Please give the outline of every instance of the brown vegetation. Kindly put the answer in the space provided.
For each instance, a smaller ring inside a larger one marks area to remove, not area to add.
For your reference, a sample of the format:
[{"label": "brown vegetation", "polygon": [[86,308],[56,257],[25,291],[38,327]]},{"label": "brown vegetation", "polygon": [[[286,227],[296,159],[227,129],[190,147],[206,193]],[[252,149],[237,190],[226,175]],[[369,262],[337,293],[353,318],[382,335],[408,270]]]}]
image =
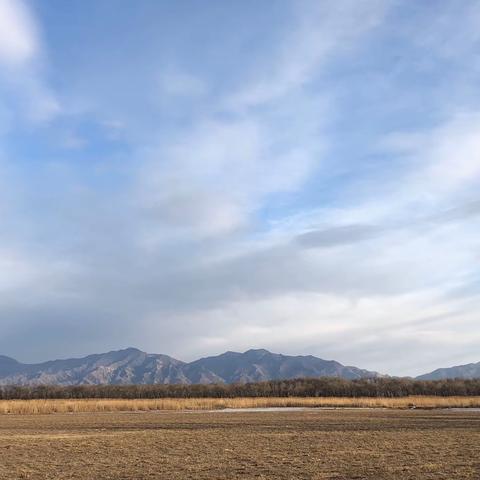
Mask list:
[{"label": "brown vegetation", "polygon": [[410,397],[387,398],[363,397],[356,398],[340,397],[279,397],[233,398],[145,399],[79,399],[15,400],[0,400],[0,414],[48,414],[53,413],[143,411],[166,410],[206,410],[277,407],[338,408],[384,408],[397,409],[420,408],[428,409],[433,408],[466,408],[475,407],[480,408],[480,397],[446,397],[424,396],[408,396]]}]

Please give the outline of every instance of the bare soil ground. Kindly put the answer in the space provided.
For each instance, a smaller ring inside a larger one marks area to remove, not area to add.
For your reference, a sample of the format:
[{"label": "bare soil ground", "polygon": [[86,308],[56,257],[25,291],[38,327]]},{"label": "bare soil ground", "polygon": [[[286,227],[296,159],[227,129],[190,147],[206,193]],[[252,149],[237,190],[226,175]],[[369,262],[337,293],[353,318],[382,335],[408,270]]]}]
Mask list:
[{"label": "bare soil ground", "polygon": [[378,410],[310,410],[306,411],[229,413],[222,412],[88,413],[41,415],[4,415],[0,417],[0,478],[9,480],[24,479],[80,479],[84,480],[123,479],[207,479],[211,480],[254,479],[319,479],[351,480],[355,479],[398,480],[480,479],[480,412]]}]

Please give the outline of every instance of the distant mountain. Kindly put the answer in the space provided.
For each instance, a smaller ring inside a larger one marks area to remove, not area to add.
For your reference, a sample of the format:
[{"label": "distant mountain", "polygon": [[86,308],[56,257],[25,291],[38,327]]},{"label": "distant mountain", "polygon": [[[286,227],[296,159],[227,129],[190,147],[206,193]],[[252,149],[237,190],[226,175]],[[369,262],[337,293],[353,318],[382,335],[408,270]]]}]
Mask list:
[{"label": "distant mountain", "polygon": [[258,350],[249,350],[243,353],[234,352],[230,351],[220,355],[204,358],[187,364],[184,368],[186,375],[195,383],[203,383],[202,380],[206,378],[211,381],[222,381],[226,383],[245,382],[253,382],[277,379],[289,379],[303,377],[340,377],[350,379],[380,376],[376,373],[349,366],[345,366],[335,361],[328,361],[312,356],[291,356],[273,353],[259,348]]},{"label": "distant mountain", "polygon": [[345,366],[335,361],[328,361],[312,356],[291,356],[272,353],[266,350],[250,350],[243,353],[229,352],[216,356],[204,358],[188,363],[180,361],[166,355],[148,354],[137,349],[128,349],[93,355],[77,359],[56,360],[38,364],[22,364],[11,358],[0,356],[0,385],[27,385],[50,384],[60,385],[101,384],[192,384],[254,382],[275,379],[289,379],[303,377],[339,377],[349,379],[379,377],[378,373],[349,366]]},{"label": "distant mountain", "polygon": [[480,362],[474,363],[446,368],[440,368],[429,373],[416,377],[416,379],[421,380],[432,380],[451,379],[455,378],[468,379],[480,378]]},{"label": "distant mountain", "polygon": [[0,377],[8,376],[9,375],[15,372],[20,365],[17,361],[9,357],[4,356],[0,355]]},{"label": "distant mountain", "polygon": [[0,385],[12,384],[19,385],[46,384],[67,385],[90,384],[140,384],[163,383],[188,383],[188,379],[183,378],[181,367],[185,364],[166,355],[154,355],[145,353],[133,348],[93,355],[77,359],[56,360],[38,364],[21,364],[7,357],[0,357]]}]

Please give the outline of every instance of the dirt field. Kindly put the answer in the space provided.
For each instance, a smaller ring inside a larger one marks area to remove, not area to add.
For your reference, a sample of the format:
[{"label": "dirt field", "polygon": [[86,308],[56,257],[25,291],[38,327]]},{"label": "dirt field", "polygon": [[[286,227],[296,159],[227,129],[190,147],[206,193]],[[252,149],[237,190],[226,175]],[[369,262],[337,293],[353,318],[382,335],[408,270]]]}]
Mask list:
[{"label": "dirt field", "polygon": [[198,412],[114,413],[35,415],[5,415],[0,417],[0,478],[9,480],[24,479],[130,479],[207,479],[211,480],[252,479],[352,479],[399,480],[480,479],[480,412],[468,411],[335,410],[300,411],[253,413]]}]

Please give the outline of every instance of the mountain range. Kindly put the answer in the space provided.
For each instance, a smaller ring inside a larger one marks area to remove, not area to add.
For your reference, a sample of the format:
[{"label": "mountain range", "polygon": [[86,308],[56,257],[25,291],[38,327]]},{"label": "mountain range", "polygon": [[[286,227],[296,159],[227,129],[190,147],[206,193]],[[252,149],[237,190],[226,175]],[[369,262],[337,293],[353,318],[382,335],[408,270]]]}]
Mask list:
[{"label": "mountain range", "polygon": [[[25,364],[5,356],[0,356],[0,385],[26,385],[53,384],[57,385],[140,384],[194,384],[252,382],[280,379],[288,379],[304,377],[336,377],[348,379],[373,378],[386,376],[373,371],[366,370],[351,366],[345,366],[333,360],[325,360],[312,356],[292,356],[273,353],[263,349],[249,350],[243,353],[229,351],[220,355],[203,358],[189,363],[183,362],[167,355],[146,353],[134,348],[130,348],[122,350],[92,355],[81,358],[49,361],[37,364]],[[480,363],[436,370],[416,378],[423,380],[453,378],[480,378]]]},{"label": "mountain range", "polygon": [[32,385],[45,384],[68,385],[91,384],[192,384],[254,382],[276,379],[289,379],[301,377],[338,377],[350,379],[378,377],[378,373],[349,366],[345,366],[335,361],[325,360],[312,356],[291,356],[272,353],[264,349],[251,350],[241,353],[229,351],[217,356],[207,357],[188,363],[160,354],[149,354],[134,348],[93,355],[82,358],[50,361],[38,364],[24,364],[8,357],[0,356],[0,385]]}]

